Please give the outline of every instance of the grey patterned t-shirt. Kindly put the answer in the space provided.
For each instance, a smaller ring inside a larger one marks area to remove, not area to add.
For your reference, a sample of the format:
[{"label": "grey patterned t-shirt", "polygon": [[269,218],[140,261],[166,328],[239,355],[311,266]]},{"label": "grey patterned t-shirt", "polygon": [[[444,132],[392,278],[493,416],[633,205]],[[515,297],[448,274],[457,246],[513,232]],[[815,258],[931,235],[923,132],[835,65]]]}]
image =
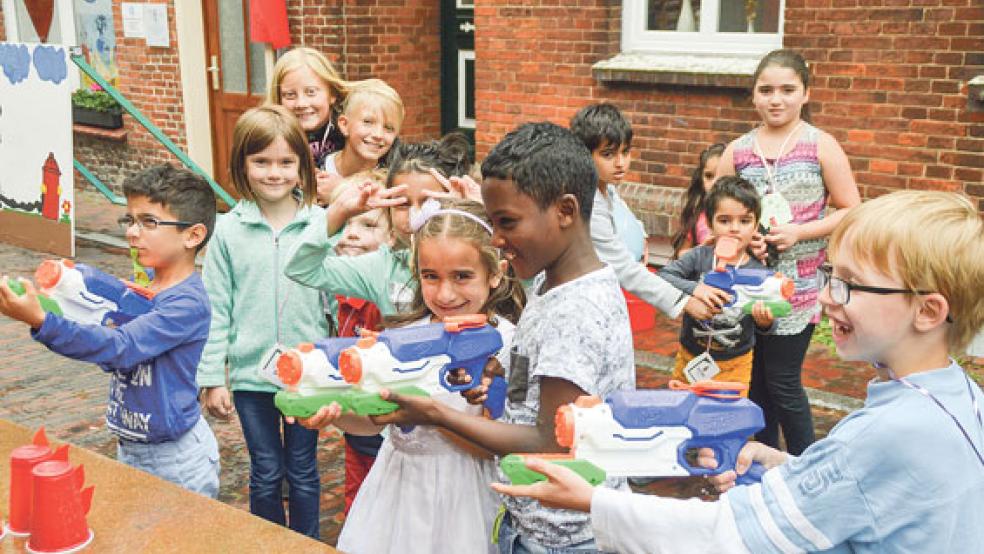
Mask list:
[{"label": "grey patterned t-shirt", "polygon": [[[587,393],[604,397],[617,390],[635,388],[635,370],[632,338],[625,300],[620,291],[617,278],[611,266],[601,268],[539,295],[544,280],[542,275],[537,277],[529,291],[529,299],[514,333],[504,422],[535,426],[540,405],[540,378],[544,376],[560,378],[575,384]],[[547,547],[561,547],[592,539],[589,513],[544,508],[537,501],[524,498],[503,497],[513,525],[524,536]],[[604,485],[613,488],[626,488],[625,479],[609,479]],[[508,481],[500,469],[499,480]]]}]

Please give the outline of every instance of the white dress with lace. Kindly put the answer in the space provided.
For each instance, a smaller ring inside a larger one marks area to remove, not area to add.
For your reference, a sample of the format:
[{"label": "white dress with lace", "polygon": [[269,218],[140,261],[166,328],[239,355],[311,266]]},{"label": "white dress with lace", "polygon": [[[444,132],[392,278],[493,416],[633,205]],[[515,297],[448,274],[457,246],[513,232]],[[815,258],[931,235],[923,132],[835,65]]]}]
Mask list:
[{"label": "white dress with lace", "polygon": [[[493,460],[478,459],[458,448],[433,427],[418,425],[407,433],[395,426],[388,426],[389,436],[383,443],[373,466],[362,485],[346,520],[337,544],[338,549],[349,554],[371,554],[395,552],[432,553],[463,552],[468,553],[498,552],[491,542],[491,530],[500,500],[488,485],[496,479]],[[441,393],[433,398],[460,411],[471,414],[480,414],[483,407],[470,405],[457,393]],[[497,357],[507,370],[508,354],[514,328],[510,322],[500,318],[497,327],[505,344]],[[427,323],[429,319],[414,324]]]}]

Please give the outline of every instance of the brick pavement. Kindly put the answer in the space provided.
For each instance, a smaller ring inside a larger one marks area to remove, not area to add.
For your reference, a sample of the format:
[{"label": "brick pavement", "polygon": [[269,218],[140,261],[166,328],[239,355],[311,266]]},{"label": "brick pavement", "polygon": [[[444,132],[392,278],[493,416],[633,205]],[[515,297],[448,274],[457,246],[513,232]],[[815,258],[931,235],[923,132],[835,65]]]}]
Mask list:
[{"label": "brick pavement", "polygon": [[[115,441],[104,427],[103,414],[107,392],[107,378],[94,366],[65,359],[48,351],[30,338],[24,326],[0,315],[0,346],[6,354],[0,362],[0,417],[33,427],[45,424],[52,436],[111,457],[115,456]],[[234,418],[228,422],[209,420],[220,444],[223,468],[220,501],[248,510],[248,458],[238,421]],[[333,545],[342,523],[343,489],[342,445],[337,433],[325,430],[320,437],[319,466],[322,476],[322,538]],[[813,345],[805,365],[804,382],[809,386],[860,399],[864,394],[864,384],[870,376],[870,371],[860,366],[836,361],[823,345]],[[660,317],[655,329],[636,336],[637,358],[646,361],[638,366],[638,382],[641,387],[663,386],[667,380],[665,369],[676,349],[677,324]],[[84,232],[121,236],[114,222],[123,209],[110,205],[95,193],[76,191],[77,207]],[[76,258],[113,274],[128,275],[131,265],[124,249],[106,247],[80,239]],[[0,274],[30,276],[38,263],[48,256],[0,243]],[[700,494],[700,479],[663,480],[644,489],[649,492],[678,496],[692,496]],[[814,407],[814,413],[819,435],[823,436],[845,413]],[[980,365],[975,365],[977,377],[984,376]]]}]

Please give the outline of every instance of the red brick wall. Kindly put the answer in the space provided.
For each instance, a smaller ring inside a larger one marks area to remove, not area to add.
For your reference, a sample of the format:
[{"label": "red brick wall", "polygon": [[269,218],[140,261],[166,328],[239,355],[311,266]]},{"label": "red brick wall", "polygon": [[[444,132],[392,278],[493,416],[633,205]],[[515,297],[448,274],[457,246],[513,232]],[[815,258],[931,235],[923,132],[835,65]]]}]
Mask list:
[{"label": "red brick wall", "polygon": [[[157,126],[180,148],[186,148],[186,143],[181,82],[178,55],[178,47],[175,26],[174,0],[150,3],[166,3],[171,47],[148,47],[144,38],[123,38],[122,5],[114,2],[114,23],[117,35],[117,61],[120,76],[119,89],[126,98],[135,104],[146,117]],[[126,116],[127,148],[137,153],[143,166],[166,162],[178,163],[176,159],[165,150],[156,139],[132,118]]]},{"label": "red brick wall", "polygon": [[[440,60],[439,9],[436,2],[421,0],[354,2],[342,0],[328,0],[318,3],[288,0],[288,17],[293,43],[307,45],[325,52],[348,79],[382,78],[398,90],[405,103],[407,114],[401,136],[408,141],[435,138],[440,135]],[[120,4],[114,4],[114,20],[117,37],[117,60],[120,71],[120,90],[179,146],[185,149],[184,118],[173,0],[167,0],[171,39],[171,48],[148,48],[144,39],[127,39],[122,36],[122,17]],[[131,118],[126,117],[127,140],[122,144],[76,134],[76,156],[107,184],[118,185],[123,177],[147,165],[168,161],[179,163],[156,140]]]},{"label": "red brick wall", "polygon": [[984,72],[984,8],[979,0],[882,0],[859,2],[852,0],[787,0],[786,45],[801,50],[812,63],[817,82],[812,95],[817,123],[841,141],[852,160],[855,175],[866,196],[874,196],[898,188],[935,189],[964,192],[975,196],[984,211],[984,113],[968,111],[966,81]]},{"label": "red brick wall", "polygon": [[[816,124],[836,136],[847,151],[863,194],[870,197],[898,188],[927,188],[962,191],[974,197],[984,211],[984,113],[967,111],[966,80],[984,71],[984,9],[978,0],[786,0],[784,45],[803,51],[814,71],[811,106]],[[519,122],[545,119],[564,124],[583,105],[608,99],[621,107],[633,123],[635,160],[627,180],[645,185],[626,187],[653,232],[666,232],[667,217],[693,169],[699,151],[709,143],[731,140],[758,123],[746,91],[679,85],[601,84],[593,77],[590,65],[619,52],[621,3],[604,0],[580,1],[575,8],[559,0],[512,2],[478,0],[476,10],[476,73],[477,145],[480,156]]]},{"label": "red brick wall", "polygon": [[[118,89],[129,100],[152,122],[161,129],[179,148],[186,149],[186,141],[173,0],[147,3],[166,3],[171,47],[147,47],[145,39],[124,38],[121,3],[113,3],[114,26],[116,33],[116,60],[120,75]],[[123,143],[75,133],[75,157],[97,177],[120,193],[124,177],[149,166],[167,162],[177,165],[181,163],[130,115],[124,115],[124,126],[128,135]],[[76,172],[75,181],[82,186],[87,186],[84,178]]]},{"label": "red brick wall", "polygon": [[398,91],[406,107],[406,116],[401,135],[404,140],[421,140],[438,137],[440,133],[440,11],[437,0],[372,0],[356,2],[341,0],[327,0],[316,5],[306,2],[302,10],[299,0],[287,0],[291,33],[295,43],[317,48],[328,55],[346,79],[355,80],[373,77],[383,79]]},{"label": "red brick wall", "polygon": [[345,27],[344,50],[342,64],[347,77],[353,79],[376,77],[385,80],[399,92],[406,108],[406,116],[401,135],[404,140],[419,140],[439,137],[441,128],[440,113],[440,15],[439,2],[435,0],[373,1],[346,4],[344,17]]}]

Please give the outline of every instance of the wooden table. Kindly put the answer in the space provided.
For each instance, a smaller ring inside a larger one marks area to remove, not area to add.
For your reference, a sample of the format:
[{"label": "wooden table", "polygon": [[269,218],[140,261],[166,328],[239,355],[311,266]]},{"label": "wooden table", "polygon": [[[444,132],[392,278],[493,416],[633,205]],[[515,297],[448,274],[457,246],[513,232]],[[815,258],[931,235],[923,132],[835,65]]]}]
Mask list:
[{"label": "wooden table", "polygon": [[[95,534],[94,540],[83,552],[104,553],[285,552],[302,553],[317,552],[338,553],[329,546],[254,516],[247,512],[185,490],[173,484],[90,451],[72,445],[69,451],[69,459],[73,466],[81,464],[85,466],[86,486],[95,485],[94,497],[88,521]],[[0,512],[6,522],[9,514],[9,455],[14,448],[29,443],[34,431],[0,418]],[[0,541],[0,554],[24,553],[27,538],[14,537],[9,534]]]}]

